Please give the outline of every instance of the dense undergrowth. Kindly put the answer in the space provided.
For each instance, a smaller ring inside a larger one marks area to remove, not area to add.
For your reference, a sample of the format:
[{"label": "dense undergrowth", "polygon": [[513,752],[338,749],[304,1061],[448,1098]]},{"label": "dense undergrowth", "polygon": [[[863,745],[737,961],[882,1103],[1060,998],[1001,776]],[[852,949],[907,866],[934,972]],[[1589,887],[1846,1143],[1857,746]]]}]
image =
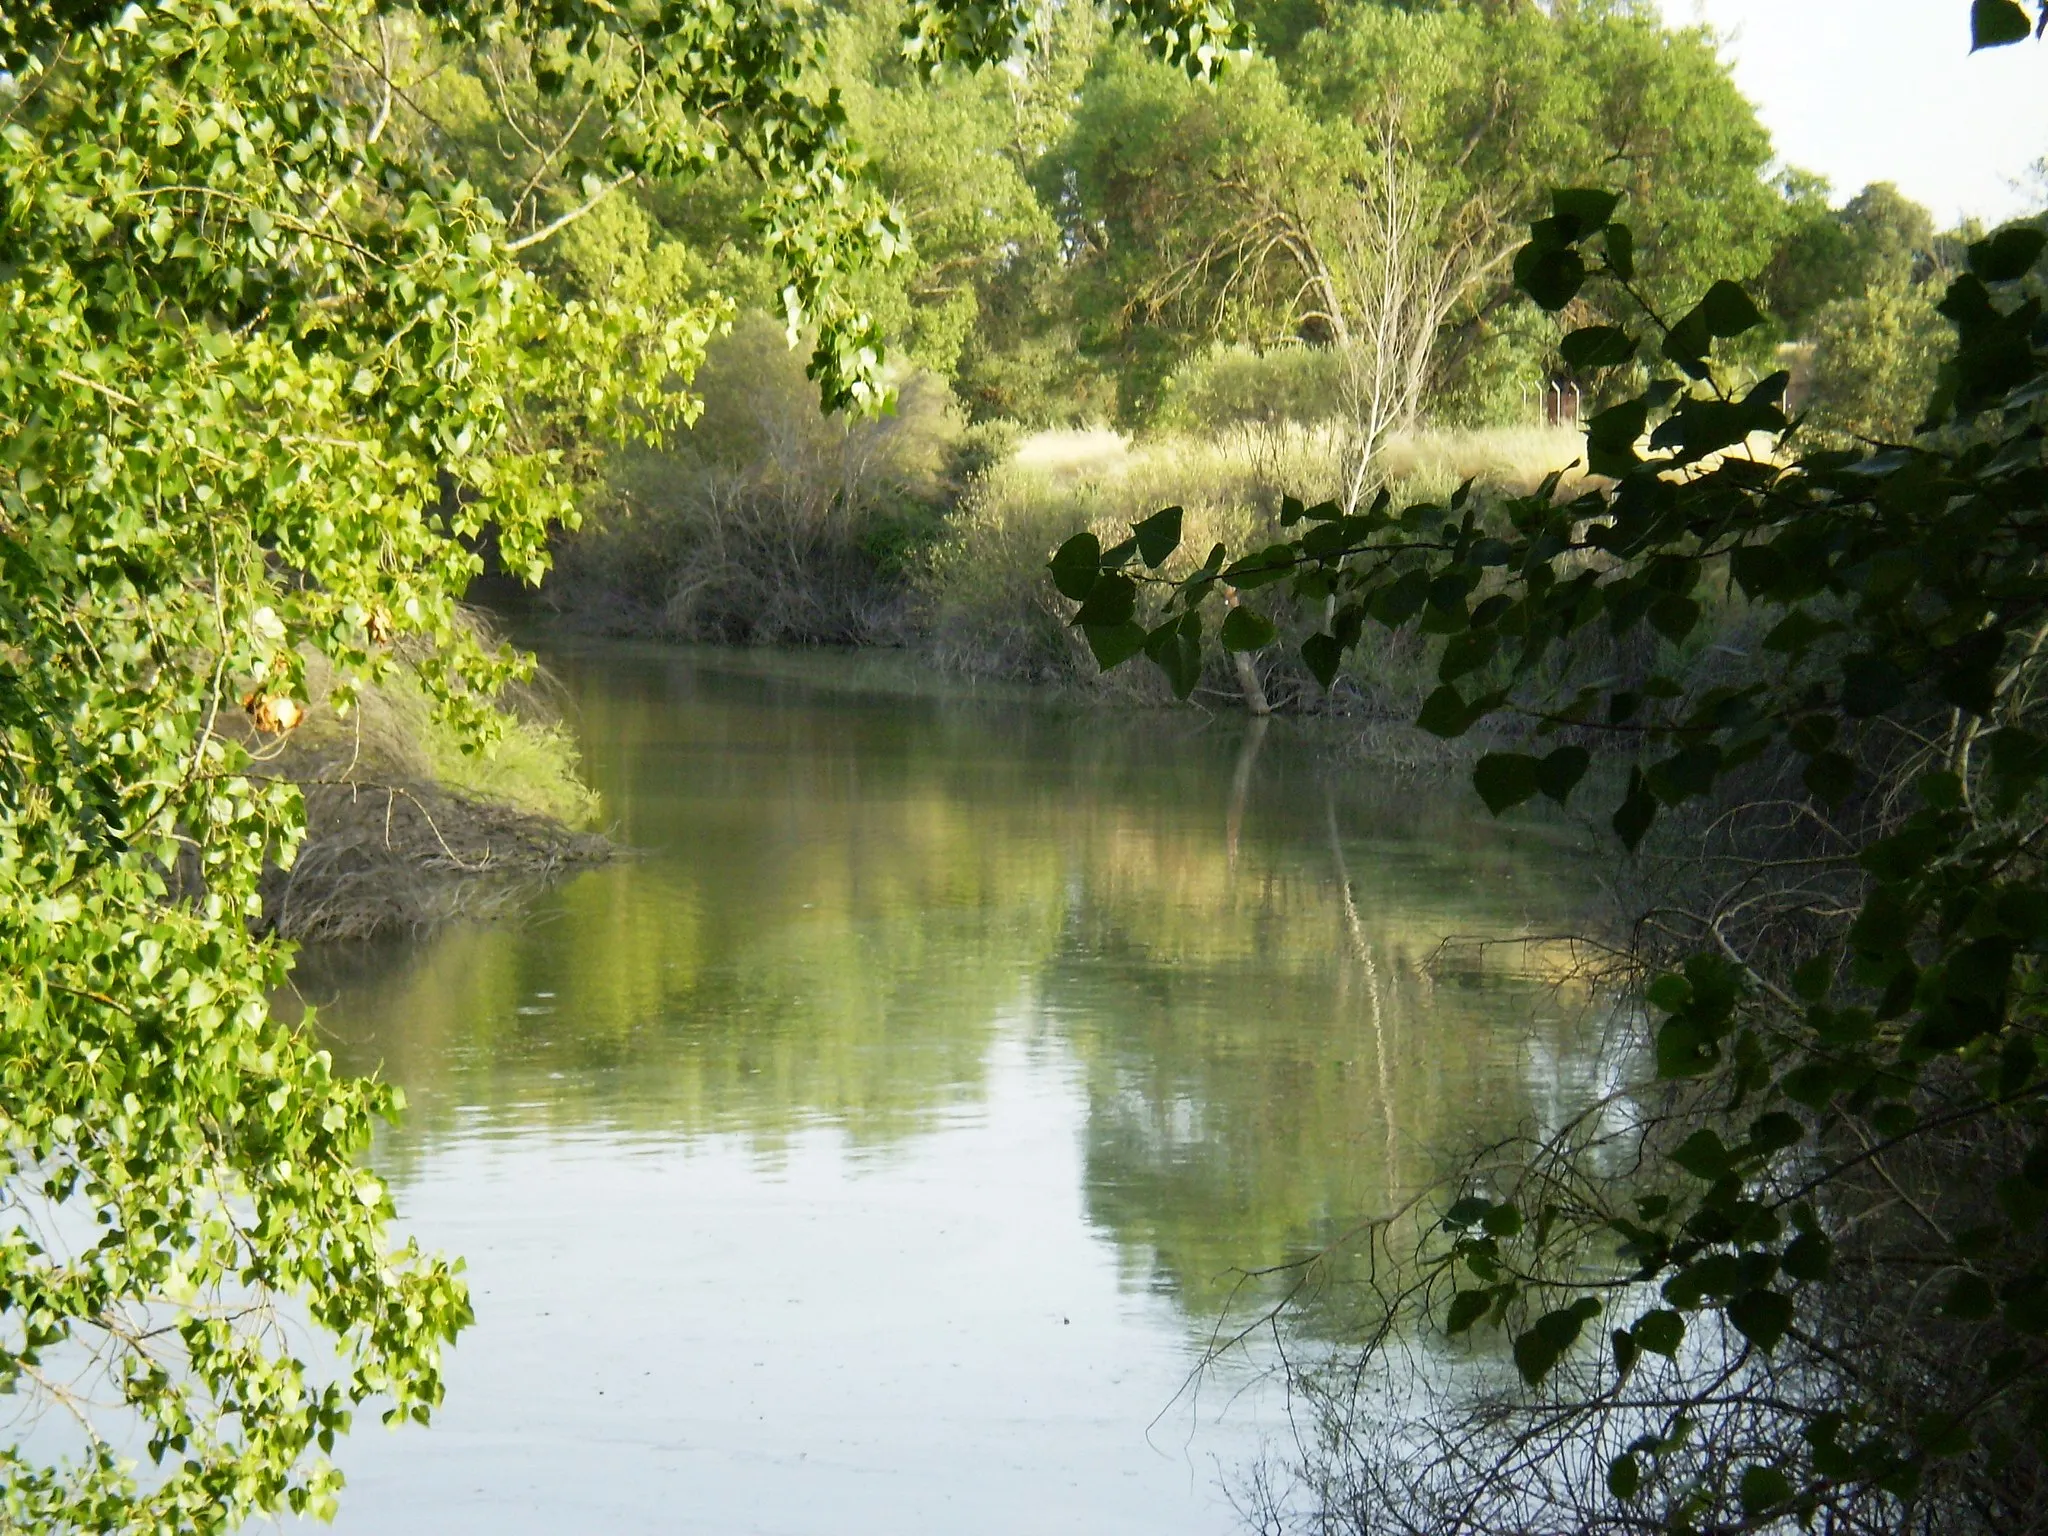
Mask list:
[{"label": "dense undergrowth", "polygon": [[[1134,440],[1106,430],[1026,433],[1008,422],[970,424],[942,379],[915,370],[900,376],[894,413],[866,419],[824,416],[779,326],[753,316],[714,346],[699,384],[706,401],[702,420],[664,447],[622,454],[597,512],[563,545],[546,595],[570,625],[594,631],[714,643],[905,647],[956,673],[1166,703],[1168,692],[1140,672],[1102,675],[1043,576],[1048,555],[1077,530],[1108,532],[1168,502],[1185,507],[1188,548],[1276,539],[1283,494],[1340,494],[1351,446],[1336,420],[1253,419],[1217,393],[1212,360],[1191,371],[1175,424]],[[1523,494],[1580,450],[1571,430],[1532,425],[1415,431],[1394,437],[1377,453],[1373,476],[1407,499],[1444,498],[1467,479],[1498,494]],[[1257,662],[1272,708],[1407,720],[1429,685],[1421,650],[1397,635],[1325,690],[1280,652]],[[1218,665],[1202,693],[1226,704],[1243,696],[1233,669]],[[1331,407],[1326,392],[1283,402],[1296,416]],[[1305,635],[1320,616],[1305,611],[1294,618]]]}]

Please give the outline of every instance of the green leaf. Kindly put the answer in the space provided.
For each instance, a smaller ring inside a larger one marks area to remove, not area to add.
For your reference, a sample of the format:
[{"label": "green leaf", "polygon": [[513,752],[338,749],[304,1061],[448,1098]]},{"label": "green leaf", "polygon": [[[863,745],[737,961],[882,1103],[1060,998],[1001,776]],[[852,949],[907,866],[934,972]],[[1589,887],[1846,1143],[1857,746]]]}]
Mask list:
[{"label": "green leaf", "polygon": [[1460,1290],[1454,1295],[1448,1311],[1445,1331],[1452,1337],[1470,1330],[1490,1309],[1493,1299],[1492,1290]]},{"label": "green leaf", "polygon": [[1631,1372],[1641,1353],[1641,1347],[1633,1334],[1625,1330],[1615,1329],[1609,1337],[1617,1375],[1625,1379]]},{"label": "green leaf", "polygon": [[1810,1232],[1801,1235],[1786,1247],[1781,1262],[1785,1273],[1795,1280],[1813,1282],[1825,1280],[1831,1271],[1833,1246],[1832,1241],[1820,1232]]},{"label": "green leaf", "polygon": [[2026,40],[2032,33],[2032,25],[2023,8],[2014,0],[1973,0],[1971,12],[1972,52],[1988,48],[2008,45]]},{"label": "green leaf", "polygon": [[1609,1461],[1606,1480],[1609,1492],[1617,1499],[1626,1500],[1634,1498],[1641,1489],[1642,1479],[1640,1464],[1634,1454],[1624,1453]]},{"label": "green leaf", "polygon": [[1583,287],[1586,275],[1585,263],[1578,252],[1569,248],[1532,242],[1521,249],[1514,261],[1514,278],[1517,286],[1546,311],[1556,312],[1572,301]]},{"label": "green leaf", "polygon": [[1570,238],[1579,239],[1607,225],[1622,198],[1620,193],[1594,188],[1553,189],[1551,194],[1553,214],[1561,222],[1574,226]]},{"label": "green leaf", "polygon": [[2014,224],[1968,246],[1967,257],[1971,271],[1986,283],[2014,281],[2026,276],[2041,259],[2044,249],[2048,249],[2048,233],[2031,224]]},{"label": "green leaf", "polygon": [[1653,823],[1658,811],[1658,801],[1649,789],[1643,772],[1639,768],[1632,770],[1629,787],[1622,803],[1612,817],[1612,827],[1626,848],[1632,851],[1638,847]]},{"label": "green leaf", "polygon": [[1631,1331],[1637,1343],[1645,1350],[1669,1357],[1675,1357],[1683,1341],[1686,1326],[1682,1315],[1676,1311],[1661,1309],[1646,1314],[1635,1323]]},{"label": "green leaf", "polygon": [[1049,566],[1056,589],[1064,596],[1076,602],[1084,601],[1090,594],[1100,574],[1100,543],[1092,532],[1081,532],[1063,542],[1051,559]]},{"label": "green leaf", "polygon": [[1147,567],[1157,569],[1179,548],[1182,535],[1183,509],[1179,506],[1168,506],[1132,526],[1140,555]]},{"label": "green leaf", "polygon": [[1842,683],[1841,702],[1844,712],[1854,718],[1866,718],[1879,715],[1902,701],[1906,694],[1906,680],[1899,667],[1887,657],[1869,653],[1857,653],[1844,658],[1841,665]]},{"label": "green leaf", "polygon": [[1578,1337],[1585,1322],[1599,1313],[1598,1300],[1588,1297],[1579,1300],[1569,1307],[1554,1310],[1539,1318],[1533,1326],[1514,1340],[1513,1353],[1518,1370],[1531,1387],[1539,1385]]},{"label": "green leaf", "polygon": [[1082,625],[1082,632],[1100,668],[1108,671],[1131,659],[1144,649],[1147,637],[1144,629],[1133,620],[1127,619],[1115,623]]},{"label": "green leaf", "polygon": [[1628,225],[1616,222],[1608,224],[1603,233],[1606,258],[1614,273],[1625,282],[1632,281],[1635,273],[1633,232]]},{"label": "green leaf", "polygon": [[1671,1152],[1671,1160],[1696,1179],[1711,1183],[1725,1176],[1732,1166],[1731,1156],[1718,1134],[1712,1128],[1701,1128]]},{"label": "green leaf", "polygon": [[1272,643],[1277,638],[1277,628],[1271,621],[1247,607],[1239,606],[1228,610],[1220,632],[1220,640],[1224,650],[1232,652],[1250,652]]},{"label": "green leaf", "polygon": [[1619,365],[1628,362],[1636,351],[1637,343],[1622,328],[1611,326],[1585,327],[1570,333],[1560,343],[1559,352],[1566,365],[1576,370],[1591,370]]},{"label": "green leaf", "polygon": [[1334,635],[1318,633],[1305,640],[1300,649],[1304,663],[1320,685],[1326,689],[1332,685],[1342,663],[1343,647]]},{"label": "green leaf", "polygon": [[1802,781],[1810,792],[1825,805],[1834,806],[1844,801],[1856,786],[1856,770],[1853,761],[1841,753],[1827,750],[1814,756],[1803,771]]},{"label": "green leaf", "polygon": [[1760,1464],[1749,1466],[1742,1472],[1739,1483],[1739,1497],[1745,1517],[1754,1519],[1776,1510],[1792,1498],[1792,1489],[1789,1479],[1776,1467]]},{"label": "green leaf", "polygon": [[1446,739],[1462,736],[1474,724],[1475,718],[1465,698],[1454,686],[1444,685],[1433,691],[1425,701],[1417,717],[1417,725],[1430,733]]},{"label": "green leaf", "polygon": [[1532,797],[1540,790],[1539,775],[1541,765],[1535,757],[1518,753],[1491,753],[1482,757],[1473,771],[1473,784],[1491,812],[1497,816]]},{"label": "green leaf", "polygon": [[1647,427],[1649,404],[1647,400],[1638,398],[1596,413],[1587,423],[1588,466],[1591,473],[1619,478],[1641,462],[1636,446]]},{"label": "green leaf", "polygon": [[1698,311],[1709,333],[1716,338],[1729,340],[1765,323],[1763,314],[1744,289],[1736,283],[1724,279],[1713,283],[1701,301]]}]

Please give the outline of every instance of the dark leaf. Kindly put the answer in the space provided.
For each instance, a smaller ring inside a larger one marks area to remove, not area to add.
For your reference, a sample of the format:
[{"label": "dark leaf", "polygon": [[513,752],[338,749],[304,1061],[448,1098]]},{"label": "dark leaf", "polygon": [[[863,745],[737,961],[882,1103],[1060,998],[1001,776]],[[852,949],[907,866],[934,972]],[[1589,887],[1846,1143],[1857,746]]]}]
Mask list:
[{"label": "dark leaf", "polygon": [[1183,514],[1181,506],[1170,506],[1133,525],[1133,532],[1141,558],[1149,568],[1157,568],[1176,551],[1181,541]]},{"label": "dark leaf", "polygon": [[1740,1294],[1727,1304],[1728,1317],[1737,1329],[1757,1347],[1768,1354],[1783,1337],[1793,1320],[1794,1308],[1790,1297],[1776,1290],[1758,1289]]},{"label": "dark leaf", "polygon": [[1560,226],[1573,226],[1565,238],[1576,240],[1582,238],[1607,224],[1621,201],[1621,194],[1600,189],[1585,188],[1554,189],[1551,194],[1553,213]]},{"label": "dark leaf", "polygon": [[1624,1378],[1631,1372],[1641,1353],[1641,1347],[1633,1335],[1625,1330],[1616,1329],[1611,1332],[1610,1341],[1617,1374]]},{"label": "dark leaf", "polygon": [[1707,329],[1715,338],[1726,339],[1741,335],[1763,323],[1764,316],[1743,288],[1733,282],[1724,279],[1716,282],[1710,287],[1699,306],[1699,312]]},{"label": "dark leaf", "polygon": [[1576,250],[1552,244],[1548,245],[1531,242],[1517,254],[1514,265],[1514,276],[1517,286],[1546,311],[1556,312],[1572,301],[1583,287],[1586,271],[1583,260]]},{"label": "dark leaf", "polygon": [[1466,700],[1454,686],[1445,685],[1434,691],[1425,701],[1417,717],[1417,725],[1430,733],[1446,739],[1462,736],[1474,722],[1474,717]]},{"label": "dark leaf", "polygon": [[1341,664],[1343,648],[1337,638],[1331,635],[1318,633],[1305,640],[1300,648],[1304,663],[1320,685],[1326,689],[1332,685]]},{"label": "dark leaf", "polygon": [[1497,816],[1506,810],[1531,798],[1539,789],[1540,762],[1534,756],[1517,753],[1491,753],[1481,758],[1472,775],[1474,786],[1492,813]]},{"label": "dark leaf", "polygon": [[1130,578],[1114,573],[1099,575],[1071,622],[1084,628],[1117,626],[1132,619],[1136,608],[1137,588]]},{"label": "dark leaf", "polygon": [[1145,648],[1146,631],[1132,619],[1111,624],[1091,624],[1082,626],[1082,632],[1101,669],[1107,671],[1130,659]]},{"label": "dark leaf", "polygon": [[1065,541],[1052,557],[1049,566],[1056,589],[1071,600],[1079,602],[1087,598],[1100,574],[1100,544],[1094,533],[1082,532]]},{"label": "dark leaf", "polygon": [[1492,1305],[1493,1293],[1489,1290],[1461,1290],[1454,1295],[1449,1308],[1446,1323],[1446,1332],[1453,1336],[1466,1332],[1483,1318]]},{"label": "dark leaf", "polygon": [[1842,753],[1827,750],[1813,757],[1802,774],[1802,780],[1808,790],[1825,805],[1833,806],[1842,802],[1853,790],[1856,780],[1855,764]]},{"label": "dark leaf", "polygon": [[1538,769],[1538,787],[1545,796],[1561,804],[1565,802],[1590,765],[1590,753],[1584,748],[1572,744],[1556,749],[1544,757]]},{"label": "dark leaf", "polygon": [[2012,44],[2026,40],[2032,34],[2032,25],[2023,8],[2014,0],[1973,0],[1971,13],[1972,51]]},{"label": "dark leaf", "polygon": [[1620,365],[1628,361],[1634,354],[1637,343],[1621,328],[1609,326],[1596,326],[1574,330],[1560,342],[1559,353],[1567,366],[1577,370],[1589,370]]},{"label": "dark leaf", "polygon": [[1564,1353],[1575,1342],[1587,1320],[1598,1313],[1599,1303],[1591,1298],[1583,1298],[1571,1306],[1547,1313],[1514,1341],[1513,1352],[1517,1367],[1526,1382],[1532,1387],[1540,1384]]},{"label": "dark leaf", "polygon": [[1640,1464],[1634,1454],[1624,1453],[1611,1460],[1608,1466],[1606,1480],[1609,1491],[1615,1498],[1623,1500],[1633,1499],[1640,1490],[1642,1481]]},{"label": "dark leaf", "polygon": [[1764,1465],[1752,1465],[1743,1471],[1739,1484],[1739,1497],[1745,1516],[1754,1519],[1776,1509],[1791,1499],[1792,1489],[1789,1479],[1777,1468]]},{"label": "dark leaf", "polygon": [[1685,1331],[1684,1318],[1676,1311],[1660,1309],[1646,1314],[1633,1325],[1633,1336],[1643,1349],[1669,1357],[1675,1356],[1682,1343]]},{"label": "dark leaf", "polygon": [[1855,718],[1866,718],[1880,714],[1897,704],[1905,697],[1906,681],[1899,668],[1886,657],[1868,653],[1858,653],[1844,658],[1841,666],[1842,680],[1841,702],[1844,712]]},{"label": "dark leaf", "polygon": [[1609,265],[1623,281],[1631,281],[1634,275],[1634,242],[1632,230],[1627,225],[1618,222],[1607,225],[1604,233],[1604,247]]},{"label": "dark leaf", "polygon": [[1786,1274],[1796,1280],[1811,1282],[1824,1280],[1831,1270],[1833,1247],[1831,1240],[1818,1231],[1800,1235],[1786,1247],[1782,1257],[1782,1265]]},{"label": "dark leaf", "polygon": [[2048,243],[2048,233],[2029,223],[2008,226],[1968,247],[1967,257],[1971,271],[1985,282],[2013,281],[2024,277],[2040,259]]},{"label": "dark leaf", "polygon": [[1639,845],[1653,823],[1657,813],[1657,800],[1648,787],[1645,777],[1640,769],[1634,769],[1623,801],[1613,815],[1611,824],[1626,848],[1632,851]]}]

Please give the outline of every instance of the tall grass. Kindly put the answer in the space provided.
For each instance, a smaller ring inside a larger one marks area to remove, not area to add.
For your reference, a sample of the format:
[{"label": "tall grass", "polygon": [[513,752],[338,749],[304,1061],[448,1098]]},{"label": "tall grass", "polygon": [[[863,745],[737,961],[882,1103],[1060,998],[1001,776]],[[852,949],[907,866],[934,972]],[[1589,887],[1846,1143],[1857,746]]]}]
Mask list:
[{"label": "tall grass", "polygon": [[[1108,434],[1049,434],[1024,441],[1014,459],[981,479],[919,575],[917,616],[925,642],[942,664],[969,673],[1090,687],[1164,698],[1164,683],[1139,663],[1102,678],[1084,644],[1066,622],[1071,608],[1050,587],[1045,562],[1061,541],[1088,528],[1109,544],[1125,536],[1127,525],[1169,504],[1184,508],[1182,553],[1167,574],[1202,560],[1215,542],[1239,553],[1281,537],[1278,516],[1283,495],[1314,501],[1341,493],[1343,441],[1335,428],[1285,424],[1237,426],[1205,437],[1170,435],[1131,445]],[[1580,439],[1567,429],[1532,428],[1419,433],[1395,439],[1382,454],[1377,473],[1400,502],[1445,500],[1466,478],[1502,493],[1524,493],[1577,457]],[[1424,691],[1419,649],[1410,637],[1374,635],[1329,698],[1280,649],[1259,662],[1276,706],[1296,702],[1410,716]],[[1293,613],[1269,588],[1261,603],[1280,602],[1282,621],[1304,633],[1321,615]],[[1204,680],[1204,690],[1235,696],[1237,683],[1221,674]]]}]

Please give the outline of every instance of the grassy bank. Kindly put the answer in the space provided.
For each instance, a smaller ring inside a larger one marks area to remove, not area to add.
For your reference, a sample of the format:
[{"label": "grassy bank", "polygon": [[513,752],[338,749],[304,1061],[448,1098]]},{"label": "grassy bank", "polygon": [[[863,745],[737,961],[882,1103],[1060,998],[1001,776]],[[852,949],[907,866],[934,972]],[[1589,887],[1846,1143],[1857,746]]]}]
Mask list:
[{"label": "grassy bank", "polygon": [[381,682],[364,688],[345,715],[333,706],[331,672],[317,656],[307,660],[311,702],[305,720],[270,756],[269,769],[298,783],[305,798],[309,834],[291,868],[269,870],[263,887],[264,927],[293,940],[360,939],[395,931],[417,931],[456,917],[488,916],[522,893],[564,871],[608,857],[612,847],[596,829],[599,801],[581,778],[575,744],[544,681],[498,699],[503,729],[483,751],[469,753],[435,713],[411,672],[402,666]]},{"label": "grassy bank", "polygon": [[[1104,429],[1019,433],[1001,423],[970,426],[941,381],[913,373],[900,379],[896,412],[869,421],[819,417],[813,387],[775,326],[747,320],[715,347],[699,384],[707,403],[702,421],[663,452],[640,452],[617,463],[608,497],[563,549],[546,594],[571,626],[597,632],[716,643],[908,647],[950,671],[1164,703],[1165,687],[1142,666],[1101,677],[1046,578],[1047,557],[1071,533],[1091,527],[1113,543],[1130,523],[1172,503],[1186,508],[1185,546],[1197,559],[1219,540],[1236,551],[1269,541],[1285,493],[1314,500],[1339,494],[1345,460],[1343,437],[1332,425],[1236,421],[1164,431],[1137,441]],[[1577,458],[1583,446],[1573,431],[1536,427],[1423,431],[1392,440],[1374,474],[1402,501],[1445,499],[1465,479],[1504,493],[1525,491]],[[1409,719],[1427,688],[1414,640],[1387,636],[1326,694],[1280,646],[1255,662],[1273,708],[1309,707],[1375,719]],[[1236,702],[1243,680],[1223,669],[1203,682],[1204,701]],[[1286,615],[1304,635],[1318,615]]]},{"label": "grassy bank", "polygon": [[[1210,436],[1172,435],[1132,444],[1107,433],[1041,434],[978,481],[915,576],[918,639],[942,665],[971,675],[1016,678],[1163,701],[1168,695],[1156,670],[1134,665],[1103,677],[1068,619],[1072,607],[1051,588],[1045,565],[1052,550],[1073,533],[1092,528],[1108,545],[1126,536],[1128,525],[1169,504],[1184,508],[1183,563],[1200,560],[1217,541],[1239,552],[1277,539],[1282,496],[1314,500],[1341,495],[1343,444],[1330,429],[1282,425],[1239,426]],[[1508,429],[1419,433],[1392,441],[1382,455],[1376,473],[1399,502],[1445,500],[1466,479],[1501,493],[1522,493],[1578,457],[1582,444],[1570,430]],[[1274,708],[1310,707],[1376,719],[1409,719],[1432,683],[1415,636],[1380,634],[1328,694],[1317,686],[1283,645],[1256,658],[1260,682]],[[1197,696],[1233,702],[1241,697],[1241,681],[1218,664]],[[1322,616],[1282,609],[1284,628],[1308,633]]]}]

